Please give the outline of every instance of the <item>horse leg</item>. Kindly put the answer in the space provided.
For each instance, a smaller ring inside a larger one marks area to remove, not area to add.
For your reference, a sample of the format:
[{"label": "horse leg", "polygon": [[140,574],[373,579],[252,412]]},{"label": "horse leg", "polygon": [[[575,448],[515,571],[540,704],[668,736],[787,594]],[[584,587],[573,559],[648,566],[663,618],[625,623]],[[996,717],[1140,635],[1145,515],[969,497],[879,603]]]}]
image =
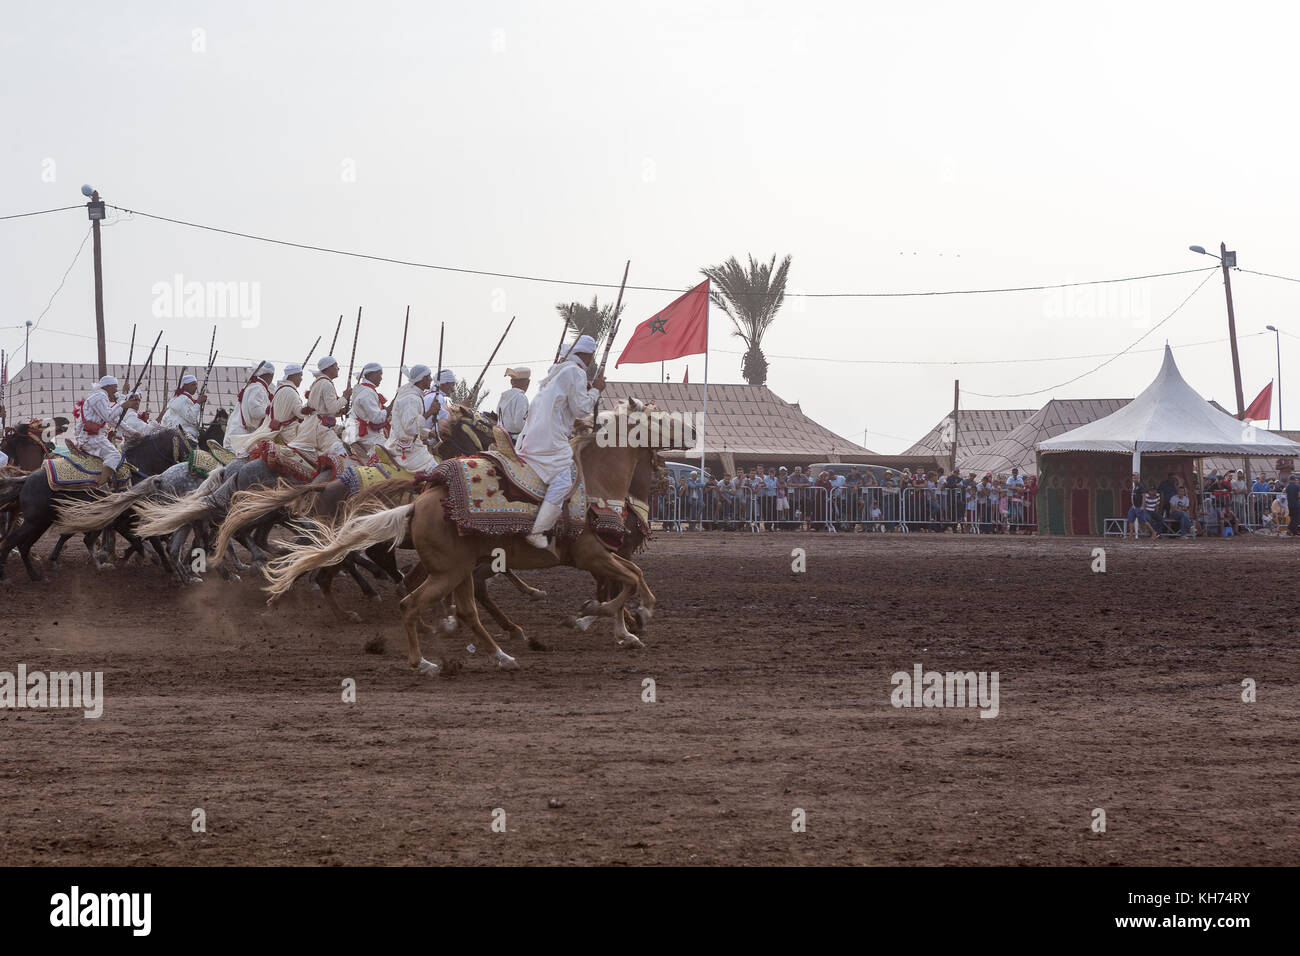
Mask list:
[{"label": "horse leg", "polygon": [[508,570],[503,572],[510,582],[523,594],[533,600],[539,600],[544,599],[547,595],[547,591],[530,585],[524,581],[513,571]]},{"label": "horse leg", "polygon": [[48,559],[49,566],[54,569],[59,566],[60,555],[65,543],[74,535],[70,534],[61,534],[57,542]]},{"label": "horse leg", "polygon": [[586,613],[598,616],[612,616],[614,620],[614,633],[618,646],[643,647],[642,642],[627,629],[622,612],[625,602],[637,591],[639,572],[634,572],[623,566],[632,564],[613,555],[596,543],[594,549],[574,548],[572,554],[575,566],[594,574],[609,578],[622,585],[620,591],[613,599],[602,602],[589,601],[583,608]]},{"label": "horse leg", "polygon": [[524,638],[530,648],[538,650],[549,650],[543,643],[526,637],[523,628],[508,618],[490,596],[488,585],[493,575],[489,565],[481,564],[476,566],[473,574],[474,594],[476,599],[506,632],[508,637]]},{"label": "horse leg", "polygon": [[475,596],[474,578],[472,573],[466,575],[455,587],[453,591],[456,608],[456,616],[463,623],[469,626],[472,632],[486,645],[485,649],[491,659],[495,661],[499,668],[510,670],[518,669],[519,665],[516,660],[501,649],[483,625],[478,615]]},{"label": "horse leg", "polygon": [[12,542],[9,546],[18,548],[22,560],[31,580],[37,582],[42,581],[43,577],[38,568],[33,563],[30,553],[31,548],[48,529],[52,523],[49,519],[34,521],[25,518],[19,526],[15,534],[11,536]]},{"label": "horse leg", "polygon": [[399,603],[408,643],[408,665],[419,673],[430,676],[436,676],[445,668],[449,674],[459,670],[460,661],[448,661],[445,654],[441,655],[443,662],[442,667],[424,658],[421,652],[418,629],[421,611],[442,599],[456,586],[451,572],[442,572],[436,575],[426,575],[418,586]]},{"label": "horse leg", "polygon": [[346,563],[346,559],[342,565],[337,564],[318,569],[315,573],[317,577],[315,585],[336,620],[347,620],[354,624],[359,624],[362,620],[359,614],[352,611],[345,611],[337,602],[332,590],[332,581]]},{"label": "horse leg", "polygon": [[362,574],[359,565],[360,554],[352,553],[342,562],[342,566],[360,588],[367,599],[377,601],[380,597],[378,592],[365,578]]}]

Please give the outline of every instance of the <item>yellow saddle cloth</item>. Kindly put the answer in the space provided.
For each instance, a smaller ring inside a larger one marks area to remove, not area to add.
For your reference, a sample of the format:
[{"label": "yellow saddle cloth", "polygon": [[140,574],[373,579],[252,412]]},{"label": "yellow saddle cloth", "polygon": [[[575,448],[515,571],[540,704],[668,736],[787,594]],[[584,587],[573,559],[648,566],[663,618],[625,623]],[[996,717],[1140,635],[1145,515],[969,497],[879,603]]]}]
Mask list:
[{"label": "yellow saddle cloth", "polygon": [[[103,460],[77,448],[67,447],[58,450],[43,462],[43,467],[50,489],[94,486],[103,468]],[[124,459],[111,480],[111,487],[118,488],[126,486],[129,482],[132,468]]]},{"label": "yellow saddle cloth", "polygon": [[[534,471],[516,458],[508,459],[497,452],[479,456],[449,459],[438,465],[431,476],[430,483],[447,489],[446,514],[462,532],[498,536],[530,532],[546,487]],[[556,531],[562,538],[579,534],[583,529],[589,504],[585,488],[575,461],[573,468],[574,481]]]}]

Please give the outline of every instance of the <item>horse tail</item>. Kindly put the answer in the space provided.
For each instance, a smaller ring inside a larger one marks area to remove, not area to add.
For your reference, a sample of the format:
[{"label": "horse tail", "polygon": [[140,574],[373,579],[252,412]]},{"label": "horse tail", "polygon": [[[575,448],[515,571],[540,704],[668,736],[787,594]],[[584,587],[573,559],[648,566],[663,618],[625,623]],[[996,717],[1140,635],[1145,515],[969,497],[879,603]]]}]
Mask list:
[{"label": "horse tail", "polygon": [[219,528],[215,548],[211,560],[218,563],[222,560],[231,539],[238,531],[263,517],[291,504],[308,495],[317,495],[326,489],[326,484],[306,485],[291,485],[281,481],[272,489],[253,489],[237,492],[232,498],[225,518]]},{"label": "horse tail", "polygon": [[359,513],[373,513],[384,508],[395,507],[395,499],[411,494],[417,485],[417,480],[409,478],[392,478],[363,488],[345,502],[347,518]]},{"label": "horse tail", "polygon": [[199,486],[199,487],[184,497],[191,498],[196,498],[205,497],[221,485],[224,479],[225,465],[220,465],[213,469]]},{"label": "horse tail", "polygon": [[272,601],[284,594],[301,575],[340,562],[351,552],[387,542],[392,550],[405,539],[409,518],[416,505],[412,503],[372,514],[350,518],[335,530],[319,522],[304,522],[304,533],[308,540],[288,545],[288,552],[265,566],[264,572],[270,583],[267,589]]},{"label": "horse tail", "polygon": [[54,527],[58,534],[83,534],[109,527],[123,514],[142,499],[158,492],[163,480],[163,475],[155,475],[144,479],[136,485],[122,492],[100,494],[88,501],[67,501],[57,505],[58,518]]},{"label": "horse tail", "polygon": [[160,498],[138,502],[135,507],[138,516],[135,534],[141,537],[148,537],[168,535],[210,515],[213,509],[209,497],[195,498],[167,495]]}]

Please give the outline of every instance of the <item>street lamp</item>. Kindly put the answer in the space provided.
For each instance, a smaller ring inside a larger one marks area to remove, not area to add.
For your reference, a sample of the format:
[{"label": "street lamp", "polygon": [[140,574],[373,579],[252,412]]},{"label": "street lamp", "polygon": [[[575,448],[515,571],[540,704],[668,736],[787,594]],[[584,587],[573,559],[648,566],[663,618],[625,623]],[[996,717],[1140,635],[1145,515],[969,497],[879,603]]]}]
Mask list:
[{"label": "street lamp", "polygon": [[87,184],[81,187],[81,193],[90,200],[86,203],[88,218],[92,223],[93,239],[93,259],[95,294],[97,350],[99,373],[101,377],[107,374],[106,351],[106,339],[104,318],[100,222],[105,218],[105,204],[95,188]]},{"label": "street lamp", "polygon": [[1280,334],[1278,329],[1272,325],[1267,325],[1266,329],[1275,332],[1275,339],[1277,359],[1278,404],[1278,429],[1282,431],[1282,390],[1280,364]]}]

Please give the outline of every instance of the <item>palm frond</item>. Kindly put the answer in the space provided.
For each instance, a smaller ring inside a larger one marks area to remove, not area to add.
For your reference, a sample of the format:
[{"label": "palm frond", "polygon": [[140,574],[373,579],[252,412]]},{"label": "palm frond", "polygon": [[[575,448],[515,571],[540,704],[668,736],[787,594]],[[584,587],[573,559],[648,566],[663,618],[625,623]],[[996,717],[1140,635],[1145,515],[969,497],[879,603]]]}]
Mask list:
[{"label": "palm frond", "polygon": [[766,378],[767,362],[761,351],[762,339],[783,304],[792,256],[786,255],[778,266],[775,253],[767,263],[757,261],[751,253],[748,257],[748,267],[744,266],[733,256],[718,265],[704,268],[700,271],[711,280],[710,296],[712,303],[725,313],[733,324],[733,334],[741,338],[748,347],[745,364],[745,378],[752,384],[763,384]]}]

